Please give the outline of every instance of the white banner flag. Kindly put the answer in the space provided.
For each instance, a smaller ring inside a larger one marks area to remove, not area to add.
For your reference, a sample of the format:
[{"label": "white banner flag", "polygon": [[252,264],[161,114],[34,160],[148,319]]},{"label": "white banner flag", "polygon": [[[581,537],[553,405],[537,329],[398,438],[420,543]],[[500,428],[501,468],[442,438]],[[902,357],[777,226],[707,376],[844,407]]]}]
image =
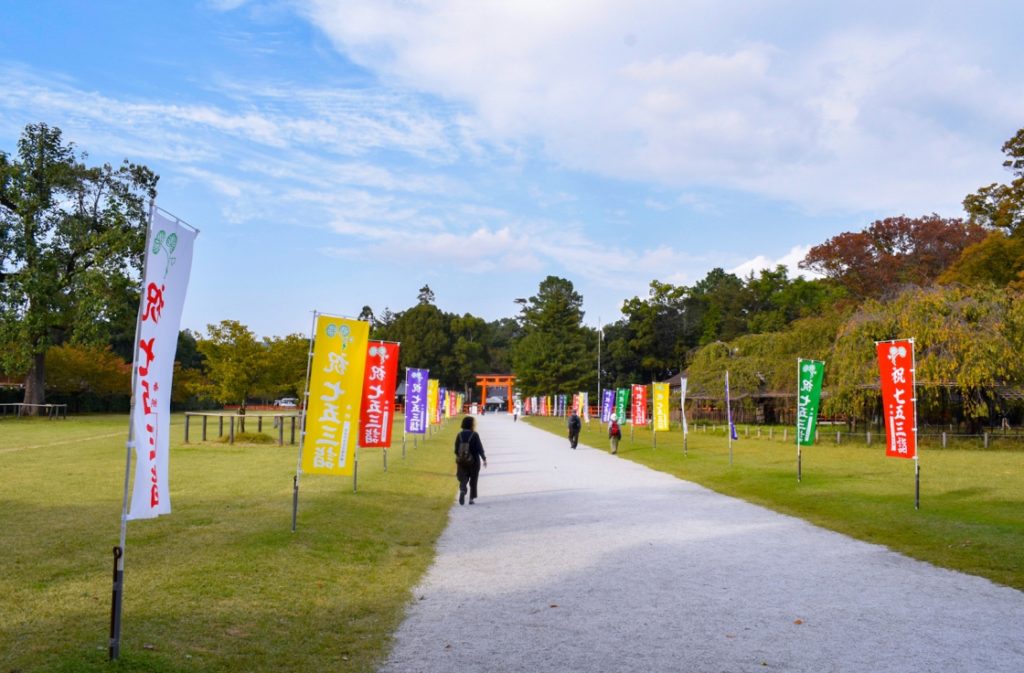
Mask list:
[{"label": "white banner flag", "polygon": [[688,432],[687,423],[685,413],[685,403],[687,388],[687,378],[681,378],[681,411],[682,425],[684,437]]},{"label": "white banner flag", "polygon": [[138,335],[133,366],[135,383],[131,420],[135,449],[136,469],[128,519],[153,518],[171,511],[168,485],[170,408],[173,368],[183,306],[189,279],[194,239],[198,232],[153,212],[145,253],[145,275],[140,303]]}]

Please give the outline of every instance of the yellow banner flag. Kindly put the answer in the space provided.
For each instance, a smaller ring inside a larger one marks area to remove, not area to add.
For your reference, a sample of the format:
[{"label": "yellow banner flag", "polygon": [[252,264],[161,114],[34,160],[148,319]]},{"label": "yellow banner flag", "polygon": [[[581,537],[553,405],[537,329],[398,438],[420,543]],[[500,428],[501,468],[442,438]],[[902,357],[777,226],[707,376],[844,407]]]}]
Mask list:
[{"label": "yellow banner flag", "polygon": [[654,431],[668,431],[670,428],[669,405],[669,383],[653,383],[653,401]]},{"label": "yellow banner flag", "polygon": [[430,424],[437,425],[441,422],[439,410],[439,381],[436,379],[428,379],[427,400],[428,413]]},{"label": "yellow banner flag", "polygon": [[305,422],[302,468],[306,473],[344,476],[353,474],[355,448],[357,441],[361,395],[365,369],[369,323],[324,315],[318,315],[316,323]]}]

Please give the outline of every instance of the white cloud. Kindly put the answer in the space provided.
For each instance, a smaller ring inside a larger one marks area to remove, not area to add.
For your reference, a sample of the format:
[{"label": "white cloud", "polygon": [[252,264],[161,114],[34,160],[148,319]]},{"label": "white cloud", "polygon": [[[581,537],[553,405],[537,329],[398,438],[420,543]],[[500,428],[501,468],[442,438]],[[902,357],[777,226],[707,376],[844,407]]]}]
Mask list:
[{"label": "white cloud", "polygon": [[469,105],[476,119],[464,125],[489,142],[541,142],[549,157],[566,166],[617,178],[648,180],[683,188],[711,185],[793,202],[808,211],[957,212],[962,195],[998,175],[998,142],[1019,126],[1024,97],[1019,73],[962,35],[956,9],[928,14],[878,5],[824,8],[812,3],[711,3],[698,1],[493,3],[458,0],[418,3],[378,0],[308,0],[306,13],[347,55],[393,81]]},{"label": "white cloud", "polygon": [[414,98],[392,93],[301,88],[289,90],[273,87],[222,83],[225,92],[235,95],[231,108],[205,103],[183,103],[121,99],[86,90],[29,70],[0,67],[0,108],[26,110],[43,118],[68,120],[61,127],[66,131],[110,134],[105,140],[115,140],[111,150],[182,162],[218,159],[211,145],[220,147],[235,141],[249,154],[255,151],[308,150],[349,158],[381,148],[435,161],[451,162],[458,153],[449,138],[448,122],[418,105]]},{"label": "white cloud", "polygon": [[808,245],[793,246],[784,256],[773,260],[763,255],[759,255],[732,268],[729,272],[745,279],[752,273],[756,276],[764,269],[773,270],[780,264],[786,267],[790,278],[803,277],[809,279],[821,278],[822,276],[811,271],[799,268],[799,262],[804,259],[812,246]]}]

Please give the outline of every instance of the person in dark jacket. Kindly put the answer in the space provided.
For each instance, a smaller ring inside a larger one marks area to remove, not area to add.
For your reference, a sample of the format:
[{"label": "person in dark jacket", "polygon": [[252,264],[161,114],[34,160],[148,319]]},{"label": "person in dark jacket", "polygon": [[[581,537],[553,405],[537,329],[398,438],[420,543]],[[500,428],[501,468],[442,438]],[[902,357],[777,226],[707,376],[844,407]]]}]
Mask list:
[{"label": "person in dark jacket", "polygon": [[467,483],[469,494],[469,504],[473,504],[478,495],[478,482],[481,466],[486,467],[487,461],[480,437],[475,431],[475,419],[471,416],[466,416],[461,423],[461,430],[455,439],[454,453],[458,456],[460,444],[464,442],[469,443],[472,460],[468,465],[456,461],[457,471],[456,475],[459,482],[459,504],[464,505],[467,492]]},{"label": "person in dark jacket", "polygon": [[568,438],[572,449],[576,449],[578,442],[581,429],[581,421],[576,409],[573,409],[568,420]]}]

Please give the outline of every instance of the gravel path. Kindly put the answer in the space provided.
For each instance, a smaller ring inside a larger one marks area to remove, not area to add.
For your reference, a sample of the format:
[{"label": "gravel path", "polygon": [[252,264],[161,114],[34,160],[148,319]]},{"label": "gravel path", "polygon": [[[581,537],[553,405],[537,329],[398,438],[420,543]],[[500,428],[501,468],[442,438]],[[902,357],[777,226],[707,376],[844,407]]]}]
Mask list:
[{"label": "gravel path", "polygon": [[[1024,672],[1024,593],[975,577],[941,569],[711,491],[584,446],[572,452],[567,441],[500,414],[477,419],[491,466],[481,474],[479,501],[473,507],[454,505],[448,527],[439,540],[437,559],[418,588],[383,673],[562,672],[727,672],[760,671],[889,673]],[[458,485],[452,478],[453,503]]]}]

